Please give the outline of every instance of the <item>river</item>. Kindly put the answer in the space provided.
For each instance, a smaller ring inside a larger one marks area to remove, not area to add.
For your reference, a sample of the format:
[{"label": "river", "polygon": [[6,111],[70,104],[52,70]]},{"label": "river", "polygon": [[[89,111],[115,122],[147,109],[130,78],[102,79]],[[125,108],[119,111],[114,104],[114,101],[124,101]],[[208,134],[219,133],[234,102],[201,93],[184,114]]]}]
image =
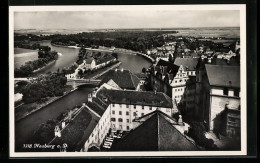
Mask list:
[{"label": "river", "polygon": [[[28,142],[37,128],[38,128],[40,124],[45,123],[49,119],[54,119],[64,111],[73,107],[77,105],[81,105],[82,103],[87,101],[87,97],[88,93],[92,91],[92,87],[88,85],[89,86],[84,86],[56,101],[50,104],[38,111],[15,123],[15,138],[16,150],[20,152],[19,148],[23,144]],[[36,73],[38,74],[45,73],[51,71],[51,72],[55,71],[59,68],[60,69],[64,67],[68,67],[77,60],[78,51],[79,49],[52,46],[49,41],[44,41],[39,43],[42,45],[46,45],[50,46],[52,50],[62,53],[62,56],[59,56],[58,60],[52,64],[49,65]],[[141,56],[124,54],[118,53],[118,60],[122,63],[119,68],[127,69],[134,73],[142,72],[141,71],[143,67],[148,68],[151,64],[151,62]],[[19,64],[23,64],[31,59],[36,56],[37,60],[37,51],[30,51],[31,54],[28,55],[28,50],[16,49],[15,56],[21,55],[15,58],[15,64],[17,59],[19,57]],[[24,57],[21,56],[24,55]]]}]

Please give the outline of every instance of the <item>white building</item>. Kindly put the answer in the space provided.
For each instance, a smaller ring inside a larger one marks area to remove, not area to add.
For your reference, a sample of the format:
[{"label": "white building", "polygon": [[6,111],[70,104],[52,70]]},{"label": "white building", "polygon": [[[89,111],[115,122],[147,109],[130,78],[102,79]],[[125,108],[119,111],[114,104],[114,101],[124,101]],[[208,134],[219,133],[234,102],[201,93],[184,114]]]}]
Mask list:
[{"label": "white building", "polygon": [[138,91],[126,90],[109,90],[105,88],[101,88],[96,93],[92,94],[93,99],[91,99],[92,103],[95,97],[95,103],[100,103],[97,105],[101,105],[102,101],[111,103],[106,108],[110,110],[111,122],[111,128],[114,130],[121,130],[126,131],[130,130],[134,128],[133,120],[144,115],[156,110],[160,110],[170,116],[178,112],[178,110],[175,104],[172,99],[163,93],[159,92]]}]

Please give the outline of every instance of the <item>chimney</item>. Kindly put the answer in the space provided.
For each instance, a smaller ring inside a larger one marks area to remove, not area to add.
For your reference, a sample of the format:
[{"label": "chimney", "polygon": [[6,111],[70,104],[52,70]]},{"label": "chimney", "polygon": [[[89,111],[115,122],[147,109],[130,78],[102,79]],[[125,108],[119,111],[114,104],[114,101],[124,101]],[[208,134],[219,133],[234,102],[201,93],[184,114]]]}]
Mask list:
[{"label": "chimney", "polygon": [[115,72],[117,72],[117,68],[116,67]]},{"label": "chimney", "polygon": [[92,93],[89,93],[88,96],[88,101],[91,102],[92,102]]},{"label": "chimney", "polygon": [[179,125],[183,125],[183,122],[182,117],[183,116],[179,115],[178,123]]},{"label": "chimney", "polygon": [[121,70],[122,73],[124,71],[122,67]]}]

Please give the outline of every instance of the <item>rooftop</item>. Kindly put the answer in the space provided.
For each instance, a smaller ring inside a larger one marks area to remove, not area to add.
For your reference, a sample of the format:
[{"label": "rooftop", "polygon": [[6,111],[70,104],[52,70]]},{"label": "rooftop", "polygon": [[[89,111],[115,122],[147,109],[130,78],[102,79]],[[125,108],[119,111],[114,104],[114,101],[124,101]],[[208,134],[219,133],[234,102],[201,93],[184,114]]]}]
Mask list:
[{"label": "rooftop", "polygon": [[198,149],[194,144],[175,128],[169,119],[169,117],[165,116],[162,112],[157,110],[153,112],[149,115],[148,119],[144,121],[141,125],[136,128],[112,146],[112,151],[197,151]]},{"label": "rooftop", "polygon": [[124,89],[128,89],[135,90],[137,87],[140,81],[140,80],[137,76],[133,74],[128,70],[119,70],[115,69],[117,70],[111,70],[106,73],[100,83],[100,85],[101,85],[108,82],[111,78],[120,88]]},{"label": "rooftop", "polygon": [[61,132],[61,136],[60,138],[56,137],[51,143],[53,145],[63,145],[65,142],[68,146],[67,151],[80,151],[80,150],[84,145],[84,144],[91,134],[92,132],[99,120],[99,117],[98,117],[92,113],[86,108],[83,108],[73,121],[69,123],[67,127],[63,130]]},{"label": "rooftop", "polygon": [[232,66],[214,65],[206,64],[205,67],[206,67],[206,71],[210,85],[226,87],[239,87],[240,89],[240,66]]},{"label": "rooftop", "polygon": [[162,72],[160,73],[164,74],[169,73],[169,74],[173,74],[174,77],[178,71],[179,67],[179,66],[169,62],[170,61],[167,61],[160,59],[156,65],[155,71],[156,70],[158,71],[160,68]]},{"label": "rooftop", "polygon": [[155,93],[150,91],[141,91],[121,90],[108,90],[104,88],[98,91],[96,96],[99,97],[107,98],[111,103],[118,104],[140,105],[161,107],[172,108],[172,102],[171,98],[164,94],[165,93],[159,92]]},{"label": "rooftop", "polygon": [[176,58],[174,62],[174,64],[179,66],[182,65],[185,70],[187,67],[187,70],[194,71],[196,70],[196,67],[198,63],[199,59],[197,58]]}]

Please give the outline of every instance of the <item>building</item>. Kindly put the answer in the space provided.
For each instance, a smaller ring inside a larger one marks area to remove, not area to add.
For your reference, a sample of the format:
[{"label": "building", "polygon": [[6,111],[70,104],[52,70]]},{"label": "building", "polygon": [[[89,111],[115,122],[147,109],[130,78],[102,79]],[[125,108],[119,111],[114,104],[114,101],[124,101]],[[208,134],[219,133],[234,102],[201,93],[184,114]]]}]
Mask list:
[{"label": "building", "polygon": [[133,74],[128,70],[121,69],[121,70],[116,69],[114,70],[109,70],[104,76],[99,85],[101,86],[102,85],[110,80],[113,80],[121,89],[134,90],[140,90],[140,80],[137,76]]},{"label": "building", "polygon": [[76,78],[78,77],[78,72],[81,71],[84,73],[85,71],[90,70],[99,69],[111,63],[116,62],[116,58],[111,55],[109,55],[99,54],[103,57],[102,58],[98,58],[96,59],[92,57],[90,58],[84,59],[83,61],[81,60],[82,63],[78,65],[75,71],[71,70],[67,70],[65,73],[65,77],[67,77],[67,79]]},{"label": "building", "polygon": [[[122,90],[118,90],[102,88],[100,89],[91,96],[93,97],[90,101],[95,105],[99,107],[103,107],[103,108],[107,107],[107,109],[111,110],[110,114],[111,118],[111,129],[116,130],[128,131],[134,128],[133,120],[144,115],[156,110],[160,110],[170,116],[178,112],[176,105],[172,100],[172,99],[163,93],[159,92],[142,91]],[[103,105],[103,103],[107,103],[108,101],[109,105]]]},{"label": "building", "polygon": [[160,59],[157,63],[157,64],[151,67],[150,72],[150,81],[153,91],[162,92],[163,92],[169,96],[170,97],[172,97],[172,90],[170,84],[174,77],[177,73],[179,68],[179,66],[175,65],[174,64],[164,60]]},{"label": "building", "polygon": [[182,65],[185,69],[187,72],[188,76],[196,76],[196,68],[198,64],[199,60],[198,58],[176,58],[174,62],[174,64],[180,66]]},{"label": "building", "polygon": [[[88,130],[88,137],[83,145],[80,150],[81,152],[85,152],[88,151],[89,147],[91,147],[94,145],[98,147],[100,146],[110,129],[111,124],[110,119],[110,110],[109,108],[103,109],[94,105],[90,105],[92,107],[89,107],[89,104],[85,107],[87,107],[93,115],[91,116],[96,118],[94,120],[92,123],[90,122],[89,126],[93,127],[92,128]],[[108,105],[108,102],[107,104],[104,100],[103,105]]]},{"label": "building", "polygon": [[[166,93],[168,95],[180,105],[184,105],[187,103],[189,103],[185,106],[191,106],[193,105],[191,100],[193,95],[191,94],[196,92],[195,91],[195,84],[196,68],[199,62],[199,59],[195,58],[176,58],[174,62],[174,64],[163,60],[161,60],[152,68],[151,77],[151,81],[153,88],[153,90],[157,90],[157,91]],[[186,89],[187,81],[189,81],[188,84],[189,85],[188,89]],[[190,99],[187,100],[186,97]]]},{"label": "building", "polygon": [[220,131],[218,120],[218,118],[223,111],[224,111],[226,107],[233,110],[240,110],[240,66],[232,66],[214,65],[206,64],[198,73],[197,79],[196,92],[196,106],[197,114],[200,118],[206,122],[209,130],[216,131]]},{"label": "building", "polygon": [[[55,138],[49,143],[57,146],[63,146],[64,144],[68,145],[66,151],[70,152],[81,151],[88,151],[88,147],[94,145],[99,147],[110,128],[110,114],[109,110],[101,110],[98,108],[90,108],[84,104],[83,104],[81,108],[76,108],[76,112],[70,120],[65,122],[68,124],[63,123],[66,121],[62,121],[62,128],[60,129],[56,125],[55,132]],[[58,148],[53,149],[45,149],[46,152],[56,152],[62,150]]]},{"label": "building", "polygon": [[186,136],[175,127],[177,126],[182,128],[184,127],[182,122],[176,122],[176,120],[172,118],[160,111],[156,110],[139,118],[135,120],[135,123],[139,123],[137,127],[120,140],[118,142],[114,143],[111,149],[113,151],[197,151],[199,150],[196,146],[194,142],[193,142]]}]

